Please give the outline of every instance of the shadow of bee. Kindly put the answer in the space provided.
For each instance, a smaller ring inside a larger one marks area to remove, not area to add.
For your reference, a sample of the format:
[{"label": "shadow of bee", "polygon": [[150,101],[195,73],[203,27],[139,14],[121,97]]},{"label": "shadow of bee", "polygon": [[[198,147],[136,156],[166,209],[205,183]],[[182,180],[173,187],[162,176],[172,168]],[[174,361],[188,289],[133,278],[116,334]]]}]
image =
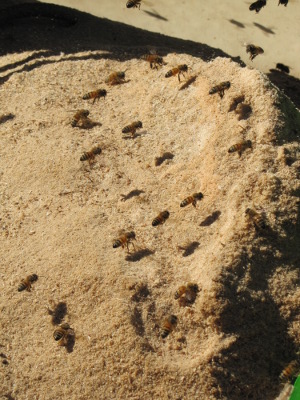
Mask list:
[{"label": "shadow of bee", "polygon": [[174,158],[174,154],[173,154],[169,152],[164,152],[162,156],[158,157],[155,158],[155,166],[159,166],[166,160],[170,160]]},{"label": "shadow of bee", "polygon": [[124,202],[132,198],[141,195],[139,194],[146,193],[142,190],[135,189],[133,190],[126,195],[121,194],[121,201],[125,201]]},{"label": "shadow of bee", "polygon": [[194,241],[186,245],[182,246],[177,246],[178,251],[182,251],[183,249],[183,257],[187,257],[193,254],[198,247],[199,247],[200,243],[196,241]]}]

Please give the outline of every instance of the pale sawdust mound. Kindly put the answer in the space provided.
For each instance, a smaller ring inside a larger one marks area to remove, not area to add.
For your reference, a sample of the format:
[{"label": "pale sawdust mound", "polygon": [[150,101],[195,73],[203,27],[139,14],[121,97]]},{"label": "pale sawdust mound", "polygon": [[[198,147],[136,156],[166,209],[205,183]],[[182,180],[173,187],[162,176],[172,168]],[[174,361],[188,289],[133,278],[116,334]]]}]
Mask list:
[{"label": "pale sawdust mound", "polygon": [[[92,53],[84,53],[84,60],[70,61],[63,54],[29,72],[15,73],[1,88],[0,112],[14,114],[15,118],[0,125],[1,141],[0,162],[1,184],[1,317],[0,350],[8,362],[2,366],[1,392],[15,399],[189,399],[273,399],[279,390],[278,377],[284,363],[291,360],[300,341],[299,324],[299,229],[297,222],[297,172],[299,168],[299,148],[296,143],[300,116],[287,99],[281,99],[268,80],[258,71],[240,67],[228,59],[218,58],[208,64],[194,57],[169,54],[163,69],[151,70],[146,62],[134,58],[124,63],[105,59],[95,60]],[[55,327],[47,310],[60,302],[67,306],[54,322],[67,321],[76,332],[74,348],[58,347],[52,336]],[[165,72],[179,63],[186,63],[198,77],[186,90],[180,91],[177,77],[165,79]],[[200,291],[192,307],[180,307],[173,295],[178,287],[190,281],[198,283]],[[136,232],[138,253],[128,256],[124,250],[111,248],[120,228]],[[73,128],[70,123],[75,109],[89,108],[91,119],[102,124],[88,130]],[[245,218],[246,207],[254,208],[265,217],[268,229],[260,233]],[[172,313],[178,317],[178,326],[164,341],[160,336],[160,325],[163,318]],[[109,88],[104,82],[110,71],[126,70],[127,83]],[[139,119],[144,127],[134,139],[125,139],[121,131],[126,124]],[[16,292],[19,281],[31,272],[40,276],[30,292]],[[97,144],[103,148],[91,167],[80,162],[80,156]],[[102,87],[108,90],[107,98],[94,103],[82,100],[83,94]],[[196,207],[179,208],[179,204],[187,196],[200,190],[205,196]],[[244,139],[250,139],[254,145],[239,157],[237,153],[228,154],[228,147]],[[212,86],[228,79],[232,85],[223,98],[208,93]],[[154,228],[151,224],[154,217],[167,208],[171,216],[164,225]],[[244,117],[232,109],[234,99],[242,95],[248,111]],[[155,158],[167,152],[175,156],[155,167]],[[177,250],[195,241],[190,251]],[[133,190],[139,195],[125,197]],[[279,107],[287,111],[282,117]]]}]

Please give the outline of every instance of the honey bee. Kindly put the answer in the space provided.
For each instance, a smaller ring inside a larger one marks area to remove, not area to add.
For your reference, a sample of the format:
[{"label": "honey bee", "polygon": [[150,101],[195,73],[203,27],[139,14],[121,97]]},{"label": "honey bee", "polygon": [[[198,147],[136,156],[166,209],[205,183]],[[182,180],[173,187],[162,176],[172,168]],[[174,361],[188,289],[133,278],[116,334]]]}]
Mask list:
[{"label": "honey bee", "polygon": [[89,111],[84,109],[80,109],[82,110],[77,111],[72,120],[71,125],[72,127],[76,127],[80,120],[83,120],[87,118],[89,114]]},{"label": "honey bee", "polygon": [[94,104],[97,98],[99,100],[102,96],[105,100],[106,94],[107,96],[107,91],[104,89],[99,89],[88,93],[83,96],[83,100],[93,99],[93,103],[91,104]]},{"label": "honey bee", "polygon": [[150,67],[151,69],[153,68],[158,69],[158,67],[164,65],[165,63],[162,57],[156,54],[148,54],[143,56],[142,55],[142,59],[150,63]]},{"label": "honey bee", "polygon": [[249,9],[250,11],[255,10],[257,14],[265,5],[266,7],[266,0],[259,0],[257,1],[256,1],[250,5]]},{"label": "honey bee", "polygon": [[216,86],[212,87],[209,92],[210,95],[217,93],[219,93],[220,98],[222,99],[224,95],[225,90],[227,90],[229,89],[231,85],[229,81],[225,81]]},{"label": "honey bee", "polygon": [[176,292],[174,298],[177,299],[181,298],[184,295],[188,296],[190,298],[189,292],[196,293],[199,291],[199,288],[197,284],[192,283],[188,283],[187,285],[180,286]]},{"label": "honey bee", "polygon": [[264,220],[263,216],[253,209],[247,208],[245,211],[245,213],[248,217],[252,221],[254,225],[257,229],[262,230],[266,229],[266,224]]},{"label": "honey bee", "polygon": [[249,57],[252,62],[253,60],[257,55],[265,53],[264,52],[264,50],[260,47],[253,44],[250,44],[246,45],[246,52],[249,53],[250,53],[250,57]]},{"label": "honey bee", "polygon": [[134,137],[136,130],[142,128],[143,126],[141,121],[136,121],[132,123],[131,124],[126,126],[122,129],[122,133],[131,133],[132,137]]},{"label": "honey bee", "polygon": [[241,156],[243,152],[244,151],[248,148],[252,148],[252,144],[251,140],[244,140],[244,141],[237,143],[233,145],[228,149],[228,153],[238,152],[239,156]]},{"label": "honey bee", "polygon": [[277,63],[276,66],[276,68],[283,72],[287,73],[287,75],[290,71],[289,67],[281,63]]},{"label": "honey bee", "polygon": [[200,191],[199,193],[195,193],[190,196],[186,198],[180,203],[180,207],[184,207],[190,204],[192,204],[195,208],[196,206],[197,201],[202,199],[203,197],[203,195]]},{"label": "honey bee", "polygon": [[125,83],[125,71],[118,71],[120,72],[115,72],[111,73],[105,81],[107,84],[112,85],[116,85],[120,84]]},{"label": "honey bee", "polygon": [[168,71],[165,75],[166,78],[172,77],[173,76],[178,75],[178,79],[180,83],[180,75],[182,74],[184,77],[184,72],[187,72],[188,70],[188,66],[185,64],[181,64],[183,65],[179,65]]},{"label": "honey bee", "polygon": [[280,380],[283,381],[287,381],[291,382],[300,372],[300,364],[298,360],[293,360],[284,368],[280,375]]},{"label": "honey bee", "polygon": [[157,226],[164,223],[169,217],[169,211],[166,210],[162,212],[152,221],[152,226]]},{"label": "honey bee", "polygon": [[102,150],[101,149],[100,147],[94,147],[91,151],[83,153],[84,154],[80,157],[80,161],[89,161],[90,164],[94,159],[96,154],[97,155],[100,154]]},{"label": "honey bee", "polygon": [[287,6],[288,2],[288,0],[279,0],[278,6],[281,4],[285,6]]},{"label": "honey bee", "polygon": [[71,336],[74,336],[74,331],[70,326],[68,323],[61,323],[59,327],[54,330],[53,335],[55,341],[57,341],[60,346],[64,346],[67,345],[69,340]]},{"label": "honey bee", "polygon": [[126,4],[126,7],[129,8],[138,8],[140,9],[141,4],[141,0],[128,0]]},{"label": "honey bee", "polygon": [[175,315],[171,315],[163,321],[161,329],[161,336],[162,338],[166,338],[171,332],[173,330],[177,323],[178,319]]},{"label": "honey bee", "polygon": [[26,277],[26,278],[22,280],[18,287],[18,292],[20,292],[26,289],[27,291],[31,291],[31,284],[36,281],[37,281],[38,277],[36,274],[33,274]]},{"label": "honey bee", "polygon": [[123,247],[121,248],[127,247],[127,251],[129,254],[129,244],[132,244],[134,249],[135,249],[134,243],[131,241],[136,240],[136,236],[134,231],[129,232],[125,233],[113,242],[113,248],[117,248],[121,246]]}]

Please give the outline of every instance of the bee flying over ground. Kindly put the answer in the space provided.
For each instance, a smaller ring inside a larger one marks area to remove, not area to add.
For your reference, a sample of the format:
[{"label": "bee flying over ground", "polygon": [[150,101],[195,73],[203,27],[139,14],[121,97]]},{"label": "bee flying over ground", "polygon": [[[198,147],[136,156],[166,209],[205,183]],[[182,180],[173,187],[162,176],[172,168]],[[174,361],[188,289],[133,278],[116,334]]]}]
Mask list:
[{"label": "bee flying over ground", "polygon": [[147,54],[142,56],[142,59],[150,63],[150,68],[153,69],[151,68],[157,69],[163,65],[165,65],[166,64],[161,56],[160,56],[156,54]]},{"label": "bee flying over ground", "polygon": [[290,71],[289,67],[281,63],[277,63],[276,66],[276,68],[283,72],[287,73],[288,75]]},{"label": "bee flying over ground", "polygon": [[203,195],[200,191],[199,193],[195,193],[190,196],[186,198],[180,203],[180,207],[184,207],[190,204],[192,204],[195,208],[196,206],[197,201],[200,201],[203,197]]},{"label": "bee flying over ground", "polygon": [[113,246],[113,248],[117,248],[121,246],[123,249],[126,245],[127,249],[128,254],[129,252],[129,244],[132,244],[133,248],[135,249],[134,243],[131,241],[136,240],[136,236],[134,231],[130,231],[132,232],[127,232],[114,241]]},{"label": "bee flying over ground", "polygon": [[260,47],[253,44],[250,44],[246,45],[246,52],[249,53],[250,53],[250,57],[249,57],[252,62],[253,60],[257,55],[265,53],[264,52],[264,50]]},{"label": "bee flying over ground", "polygon": [[152,221],[152,226],[157,226],[161,224],[165,223],[165,222],[169,217],[170,213],[166,210],[162,212]]},{"label": "bee flying over ground", "polygon": [[281,381],[290,382],[297,377],[300,373],[300,364],[298,360],[293,360],[284,368],[280,375],[280,379]]},{"label": "bee flying over ground", "polygon": [[285,6],[287,6],[288,2],[288,0],[279,0],[278,6],[281,4]]},{"label": "bee flying over ground", "polygon": [[126,7],[129,8],[138,8],[140,9],[141,4],[141,0],[128,0],[126,4]]},{"label": "bee flying over ground", "polygon": [[140,121],[136,121],[132,123],[131,124],[126,126],[122,129],[122,133],[131,133],[132,137],[134,137],[137,129],[139,129],[143,127],[142,122]]},{"label": "bee flying over ground", "polygon": [[248,207],[245,211],[246,216],[251,220],[256,228],[261,231],[266,229],[266,224],[262,215],[263,214],[261,214],[254,210],[249,208]]},{"label": "bee flying over ground", "polygon": [[53,336],[55,341],[57,341],[60,346],[64,346],[67,345],[70,338],[70,337],[74,336],[74,331],[70,326],[68,323],[63,323],[54,331]]},{"label": "bee flying over ground", "polygon": [[26,289],[27,291],[31,291],[31,284],[36,281],[37,281],[38,277],[36,274],[33,274],[26,277],[26,278],[22,280],[18,287],[18,292],[20,292]]},{"label": "bee flying over ground", "polygon": [[228,149],[228,153],[238,152],[239,157],[241,156],[244,151],[248,148],[251,148],[252,150],[252,144],[251,140],[244,140],[244,141],[237,143],[233,145]]},{"label": "bee flying over ground", "polygon": [[125,83],[125,71],[117,71],[119,72],[115,72],[111,73],[105,81],[107,84],[112,85],[116,85],[120,84]]},{"label": "bee flying over ground", "polygon": [[167,337],[175,327],[177,323],[178,319],[175,315],[171,315],[163,321],[161,329],[161,336],[163,339]]},{"label": "bee flying over ground", "polygon": [[80,161],[89,161],[90,164],[93,160],[94,160],[96,155],[100,154],[102,150],[101,149],[100,147],[94,147],[91,151],[83,153],[84,154],[80,157]]},{"label": "bee flying over ground", "polygon": [[259,0],[255,2],[250,5],[249,9],[250,11],[255,10],[257,14],[265,5],[266,7],[266,0]]},{"label": "bee flying over ground", "polygon": [[225,81],[216,86],[212,87],[209,92],[210,95],[217,93],[219,93],[220,98],[222,99],[224,95],[225,90],[227,90],[229,89],[231,85],[229,81]]},{"label": "bee flying over ground", "polygon": [[99,89],[88,93],[83,96],[83,100],[93,99],[93,103],[91,104],[94,104],[97,98],[99,100],[102,96],[105,100],[106,94],[107,96],[107,91],[104,89]]},{"label": "bee flying over ground", "polygon": [[178,79],[180,83],[180,75],[182,74],[184,77],[184,72],[187,72],[188,70],[188,66],[185,64],[181,64],[183,65],[179,65],[168,71],[165,75],[166,78],[172,77],[173,76],[178,75]]},{"label": "bee flying over ground", "polygon": [[74,127],[78,126],[78,123],[82,120],[86,119],[90,113],[89,112],[88,110],[82,109],[78,111],[77,111],[75,115],[74,114],[73,119],[71,123],[71,126]]}]

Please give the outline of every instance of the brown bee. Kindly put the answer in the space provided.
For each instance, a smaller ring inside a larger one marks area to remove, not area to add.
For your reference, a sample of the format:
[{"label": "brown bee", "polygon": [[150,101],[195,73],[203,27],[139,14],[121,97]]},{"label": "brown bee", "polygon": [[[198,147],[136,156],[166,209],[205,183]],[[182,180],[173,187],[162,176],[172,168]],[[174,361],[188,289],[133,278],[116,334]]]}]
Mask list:
[{"label": "brown bee", "polygon": [[253,209],[247,208],[245,211],[245,213],[248,217],[253,223],[255,227],[259,230],[265,230],[266,228],[266,224],[262,215]]},{"label": "brown bee", "polygon": [[120,72],[115,72],[111,73],[105,81],[107,84],[112,85],[116,85],[120,84],[125,83],[125,71],[118,71]]},{"label": "brown bee", "polygon": [[128,0],[126,4],[126,7],[129,8],[139,8],[140,10],[141,0]]},{"label": "brown bee", "polygon": [[193,304],[199,291],[199,288],[197,284],[191,283],[189,283],[185,286],[181,286],[176,292],[174,297],[176,300],[179,299],[179,305],[182,306],[187,306]]},{"label": "brown bee", "polygon": [[83,97],[84,100],[93,99],[93,103],[92,103],[93,105],[96,100],[97,99],[99,100],[102,96],[105,100],[106,94],[107,96],[107,91],[104,89],[99,89],[94,91],[93,91],[86,94]]},{"label": "brown bee", "polygon": [[259,0],[257,1],[256,1],[250,5],[249,9],[250,11],[255,10],[257,14],[265,5],[266,7],[266,0]]},{"label": "brown bee", "polygon": [[280,380],[283,381],[287,381],[291,382],[295,377],[299,375],[300,371],[300,364],[298,360],[293,360],[284,368],[280,375]]},{"label": "brown bee", "polygon": [[223,98],[225,90],[227,90],[229,89],[231,85],[229,81],[225,81],[216,86],[212,87],[209,92],[210,95],[217,93],[219,93],[220,98]]},{"label": "brown bee", "polygon": [[190,196],[186,198],[180,203],[180,207],[184,207],[190,204],[192,204],[195,208],[196,206],[197,201],[202,199],[203,197],[203,195],[200,191],[199,193],[195,193]]},{"label": "brown bee", "polygon": [[173,330],[177,323],[178,319],[175,315],[171,315],[163,321],[161,329],[161,336],[162,338],[166,338],[171,332]]},{"label": "brown bee", "polygon": [[96,154],[97,155],[100,154],[102,150],[101,149],[100,147],[94,147],[91,151],[83,153],[84,154],[80,157],[80,161],[89,161],[90,164],[94,159]]},{"label": "brown bee", "polygon": [[253,60],[257,55],[265,53],[264,52],[264,50],[260,47],[253,44],[250,44],[246,45],[246,52],[249,53],[250,53],[250,57],[249,57],[252,62]]},{"label": "brown bee", "polygon": [[231,146],[228,150],[228,153],[238,152],[239,156],[248,148],[252,148],[252,144],[251,140],[244,140],[244,141],[237,143],[236,144]]},{"label": "brown bee", "polygon": [[141,121],[136,121],[132,123],[131,124],[126,126],[122,129],[122,133],[131,133],[132,137],[134,137],[136,130],[142,128],[143,126]]},{"label": "brown bee", "polygon": [[287,6],[288,2],[288,0],[279,0],[278,6],[281,4],[285,6]]},{"label": "brown bee", "polygon": [[71,125],[72,127],[76,127],[80,121],[86,119],[88,117],[89,113],[89,111],[84,109],[80,109],[82,110],[77,111],[75,115],[73,117],[73,121],[72,119]]},{"label": "brown bee", "polygon": [[178,75],[178,79],[180,82],[180,75],[182,74],[184,77],[184,72],[187,72],[188,70],[188,66],[185,64],[181,64],[183,65],[179,65],[168,71],[165,75],[166,78],[172,77],[173,76]]},{"label": "brown bee", "polygon": [[26,289],[27,291],[31,291],[31,284],[36,281],[37,281],[38,277],[36,274],[33,274],[28,276],[24,279],[23,279],[18,287],[18,292],[20,292]]},{"label": "brown bee", "polygon": [[290,71],[289,67],[281,63],[277,63],[276,66],[276,68],[283,72],[287,73],[288,75]]},{"label": "brown bee", "polygon": [[63,323],[54,331],[53,336],[55,340],[56,341],[57,341],[60,346],[64,346],[67,345],[70,338],[70,337],[74,336],[74,331],[70,326],[68,323]]},{"label": "brown bee", "polygon": [[147,54],[149,55],[144,55],[143,54],[142,59],[150,63],[150,67],[151,69],[153,68],[158,69],[159,66],[165,65],[165,63],[162,57],[156,54]]},{"label": "brown bee", "polygon": [[134,249],[135,249],[134,243],[131,241],[136,240],[136,236],[134,231],[132,231],[130,232],[125,233],[113,242],[113,248],[117,248],[121,246],[123,248],[124,248],[126,244],[127,250],[128,253],[129,251],[129,244],[132,244]]},{"label": "brown bee", "polygon": [[162,212],[152,221],[152,226],[157,226],[164,223],[169,217],[169,211],[166,210]]}]

